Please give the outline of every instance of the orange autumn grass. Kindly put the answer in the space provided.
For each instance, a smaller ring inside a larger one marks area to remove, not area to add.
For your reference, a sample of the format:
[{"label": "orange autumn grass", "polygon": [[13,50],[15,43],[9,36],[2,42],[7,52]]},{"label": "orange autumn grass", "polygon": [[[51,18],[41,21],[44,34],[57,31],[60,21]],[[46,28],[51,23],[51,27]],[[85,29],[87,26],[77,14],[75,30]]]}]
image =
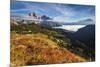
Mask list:
[{"label": "orange autumn grass", "polygon": [[37,33],[39,34],[19,34],[12,32],[11,35],[11,53],[10,51],[11,57],[11,66],[18,66],[29,65],[33,65],[48,64],[57,64],[66,63],[83,62],[87,61],[85,59],[79,56],[72,53],[68,50],[65,48],[61,47],[58,45],[57,44],[57,43],[48,38],[48,36],[43,34]]}]

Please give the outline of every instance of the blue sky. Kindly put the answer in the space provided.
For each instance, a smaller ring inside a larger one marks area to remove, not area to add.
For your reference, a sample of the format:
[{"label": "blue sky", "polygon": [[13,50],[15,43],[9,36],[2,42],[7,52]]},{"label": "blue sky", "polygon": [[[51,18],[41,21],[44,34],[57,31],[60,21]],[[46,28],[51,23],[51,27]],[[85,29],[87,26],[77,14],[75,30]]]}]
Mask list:
[{"label": "blue sky", "polygon": [[28,13],[33,12],[37,13],[39,15],[46,15],[52,18],[54,19],[52,20],[63,22],[75,22],[81,20],[90,18],[94,20],[95,18],[95,6],[89,5],[79,5],[69,4],[65,4],[51,3],[46,3],[40,2],[42,3],[38,2],[23,2],[18,1],[11,3],[11,8],[9,9],[11,9],[10,13],[11,11],[11,16],[26,16]]}]

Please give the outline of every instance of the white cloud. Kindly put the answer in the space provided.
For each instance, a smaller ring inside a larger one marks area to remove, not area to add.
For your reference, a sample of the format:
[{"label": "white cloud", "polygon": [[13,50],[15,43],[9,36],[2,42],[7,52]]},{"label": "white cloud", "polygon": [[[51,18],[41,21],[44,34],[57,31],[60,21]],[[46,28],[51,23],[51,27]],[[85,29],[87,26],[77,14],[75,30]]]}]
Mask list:
[{"label": "white cloud", "polygon": [[73,32],[79,31],[77,30],[86,26],[87,25],[61,25],[63,26],[55,27],[53,28],[57,28],[64,29],[70,31],[75,31]]},{"label": "white cloud", "polygon": [[[42,3],[38,4],[40,3],[36,4],[38,3],[35,3],[31,4],[33,3],[23,2],[23,4],[25,7],[25,8],[17,10],[10,10],[13,12],[23,11],[34,12],[39,13],[41,15],[45,14],[53,18],[54,21],[65,22],[74,22],[84,18],[85,16],[86,18],[86,15],[85,13],[84,15],[84,11],[81,11],[80,15],[79,13],[80,11],[72,9],[74,8],[72,7],[71,7],[68,5],[65,6],[61,4],[45,3],[40,4]],[[88,9],[86,13],[87,13],[89,13],[90,10],[92,10],[92,8],[90,9]],[[87,14],[88,16],[87,17],[89,17],[89,15]]]},{"label": "white cloud", "polygon": [[[25,3],[26,7],[26,9],[27,9],[31,11],[40,10],[46,12],[57,12],[64,16],[71,16],[75,14],[74,10],[71,8],[67,6],[66,7],[61,5],[62,4],[51,4],[47,3],[49,4],[44,4],[41,6],[37,5],[35,6],[28,3]],[[33,2],[33,4],[34,4],[34,3]]]},{"label": "white cloud", "polygon": [[[29,3],[23,3],[25,7],[25,8],[17,10],[12,10],[12,12],[25,11],[29,10],[28,11],[30,12],[39,11],[46,13],[46,12],[50,13],[49,12],[54,14],[58,13],[56,14],[60,14],[58,15],[53,17],[54,20],[56,21],[63,22],[67,21],[68,17],[74,16],[75,14],[74,10],[71,8],[67,6],[66,7],[61,5],[62,4],[48,4],[50,3],[46,4],[41,5],[43,6],[37,5],[33,5]],[[33,2],[33,4],[34,4],[34,3]]]}]

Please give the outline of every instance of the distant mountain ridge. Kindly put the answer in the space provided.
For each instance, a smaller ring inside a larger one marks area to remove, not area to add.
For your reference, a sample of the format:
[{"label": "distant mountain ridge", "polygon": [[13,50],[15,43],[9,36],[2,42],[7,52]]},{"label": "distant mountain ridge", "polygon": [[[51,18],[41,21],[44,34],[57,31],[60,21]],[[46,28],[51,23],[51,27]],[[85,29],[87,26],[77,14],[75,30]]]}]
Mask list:
[{"label": "distant mountain ridge", "polygon": [[[86,19],[80,20],[76,22],[59,22],[59,21],[55,21],[53,20],[54,19],[46,15],[39,15],[34,12],[33,13],[29,13],[25,15],[21,15],[22,16],[18,15],[18,16],[14,16],[13,14],[11,18],[16,18],[16,21],[19,21],[20,20],[21,23],[24,23],[25,22],[26,24],[29,24],[29,23],[36,23],[36,24],[40,24],[45,26],[48,26],[48,27],[57,27],[57,26],[61,26],[61,25],[90,25],[90,24],[94,24],[94,20],[92,18],[86,18]],[[24,22],[22,22],[23,20]],[[18,19],[20,19],[18,20]]]},{"label": "distant mountain ridge", "polygon": [[74,22],[62,23],[65,25],[88,25],[95,24],[95,21],[93,19],[89,18],[86,19],[75,22]]}]

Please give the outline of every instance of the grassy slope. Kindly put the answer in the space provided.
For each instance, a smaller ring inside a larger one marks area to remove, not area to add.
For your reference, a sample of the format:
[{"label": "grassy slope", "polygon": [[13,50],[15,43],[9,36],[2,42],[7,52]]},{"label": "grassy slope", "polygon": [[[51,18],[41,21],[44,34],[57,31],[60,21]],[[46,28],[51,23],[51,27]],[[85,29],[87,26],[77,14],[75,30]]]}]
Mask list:
[{"label": "grassy slope", "polygon": [[12,32],[11,35],[11,60],[10,58],[11,62],[11,65],[29,65],[44,64],[50,64],[61,63],[65,63],[78,62],[82,62],[86,61],[85,59],[81,57],[70,52],[70,51],[63,47],[60,47],[57,42],[54,41],[50,39],[48,35],[39,33],[35,34],[19,34]]}]

